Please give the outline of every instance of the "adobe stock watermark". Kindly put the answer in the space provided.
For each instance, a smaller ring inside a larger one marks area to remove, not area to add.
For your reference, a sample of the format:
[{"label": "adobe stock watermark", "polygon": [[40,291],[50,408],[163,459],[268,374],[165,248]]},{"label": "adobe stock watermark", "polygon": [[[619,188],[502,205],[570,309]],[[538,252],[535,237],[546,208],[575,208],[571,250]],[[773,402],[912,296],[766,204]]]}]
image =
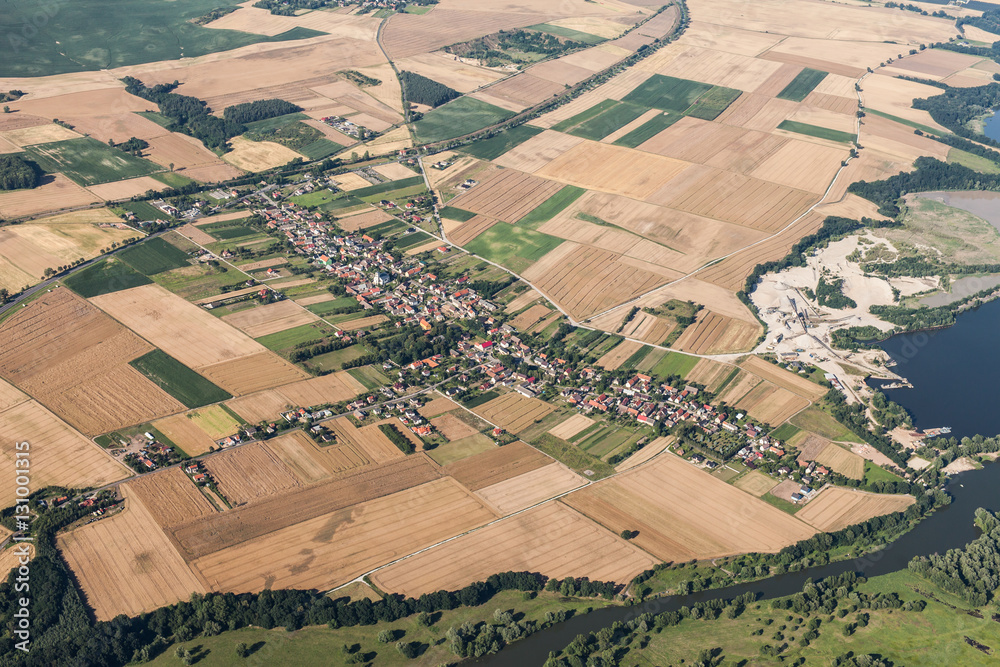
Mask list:
[{"label": "adobe stock watermark", "polygon": [[44,28],[59,12],[66,0],[52,0],[48,2],[39,2],[32,13],[26,19],[19,29],[13,29],[4,36],[8,46],[15,51],[19,50],[27,46],[38,34],[40,29]]},{"label": "adobe stock watermark", "polygon": [[16,544],[12,550],[18,561],[14,582],[14,592],[17,594],[13,633],[17,640],[15,648],[28,653],[30,644],[30,573],[31,543],[34,539],[30,534],[31,519],[29,502],[30,490],[30,443],[26,441],[15,442],[14,479],[16,497],[14,515],[17,533],[11,538]]}]

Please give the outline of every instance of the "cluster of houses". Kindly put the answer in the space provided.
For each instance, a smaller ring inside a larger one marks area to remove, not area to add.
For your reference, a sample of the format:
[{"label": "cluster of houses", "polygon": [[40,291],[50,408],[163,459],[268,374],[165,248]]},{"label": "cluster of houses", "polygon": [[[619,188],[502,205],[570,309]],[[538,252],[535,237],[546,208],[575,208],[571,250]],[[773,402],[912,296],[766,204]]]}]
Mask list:
[{"label": "cluster of houses", "polygon": [[361,140],[370,139],[376,137],[377,133],[369,129],[355,123],[346,118],[339,116],[329,116],[319,119],[324,123],[346,135]]},{"label": "cluster of houses", "polygon": [[209,474],[203,470],[200,461],[196,461],[184,467],[184,471],[196,484],[200,485],[205,484],[211,481]]}]

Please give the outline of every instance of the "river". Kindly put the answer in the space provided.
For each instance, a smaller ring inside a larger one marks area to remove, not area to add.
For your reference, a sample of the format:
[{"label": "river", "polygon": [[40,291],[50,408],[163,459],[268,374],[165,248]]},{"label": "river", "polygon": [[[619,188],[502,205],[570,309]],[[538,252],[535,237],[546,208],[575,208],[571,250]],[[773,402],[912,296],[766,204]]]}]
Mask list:
[{"label": "river", "polygon": [[[543,665],[550,651],[557,651],[568,645],[578,634],[592,632],[645,612],[657,613],[716,598],[732,598],[752,590],[765,600],[798,592],[808,578],[817,579],[852,570],[870,577],[904,569],[913,557],[962,547],[979,535],[972,521],[977,507],[1000,511],[1000,464],[990,463],[982,470],[963,473],[951,480],[948,489],[953,496],[952,504],[938,511],[881,552],[859,559],[813,568],[731,588],[653,600],[634,607],[613,607],[578,616],[509,646],[497,654],[479,659],[475,664],[497,667],[526,667]],[[896,336],[883,343],[883,347],[898,363],[896,370],[914,383],[914,389],[885,390],[888,397],[912,411],[919,427],[951,426],[956,437],[980,433],[987,435],[1000,434],[1000,411],[994,407],[995,391],[988,389],[993,378],[1000,377],[1000,356],[993,341],[993,333],[1000,330],[1000,300],[960,315],[956,325],[947,329]]]},{"label": "river", "polygon": [[496,667],[537,667],[544,663],[550,651],[557,651],[568,645],[579,634],[596,631],[617,621],[625,621],[645,612],[656,613],[675,610],[682,606],[717,598],[729,599],[750,591],[757,593],[761,599],[780,597],[800,591],[807,578],[818,579],[853,570],[867,577],[885,574],[906,568],[912,557],[961,547],[978,537],[979,532],[973,523],[975,509],[982,507],[995,511],[1000,510],[1000,464],[990,463],[983,470],[966,472],[954,477],[947,490],[954,496],[952,504],[936,512],[883,551],[861,558],[774,577],[753,583],[689,595],[655,599],[633,607],[610,607],[572,618],[511,645],[499,653],[479,659],[472,664]]}]

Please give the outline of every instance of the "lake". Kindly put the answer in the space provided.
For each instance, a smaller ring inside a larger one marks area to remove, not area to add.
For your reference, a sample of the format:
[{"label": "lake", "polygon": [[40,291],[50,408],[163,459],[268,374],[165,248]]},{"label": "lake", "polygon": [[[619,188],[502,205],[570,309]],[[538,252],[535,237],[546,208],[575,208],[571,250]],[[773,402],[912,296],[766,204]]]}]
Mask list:
[{"label": "lake", "polygon": [[959,438],[979,434],[990,436],[1000,433],[1000,410],[996,410],[996,388],[992,384],[1000,375],[1000,357],[994,337],[1000,329],[1000,301],[994,301],[979,308],[962,313],[954,326],[944,329],[898,335],[880,345],[898,365],[892,369],[912,382],[914,388],[883,390],[887,397],[906,408],[914,416],[915,426],[921,429],[950,426],[954,436]]},{"label": "lake", "polygon": [[983,130],[984,134],[991,139],[998,141],[1000,141],[1000,115],[994,114],[985,120]]}]

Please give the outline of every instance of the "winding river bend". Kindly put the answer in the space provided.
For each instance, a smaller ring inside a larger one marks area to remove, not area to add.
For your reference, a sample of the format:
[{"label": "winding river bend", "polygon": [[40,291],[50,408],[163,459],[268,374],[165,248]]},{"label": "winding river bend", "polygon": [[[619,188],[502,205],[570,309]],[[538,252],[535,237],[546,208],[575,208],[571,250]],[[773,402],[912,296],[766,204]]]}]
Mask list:
[{"label": "winding river bend", "polygon": [[[808,578],[817,579],[853,570],[870,577],[904,569],[913,557],[962,547],[979,535],[972,521],[977,507],[1000,511],[1000,464],[991,463],[982,470],[963,473],[953,478],[948,487],[954,502],[935,513],[883,551],[860,559],[812,568],[730,588],[654,600],[634,607],[613,607],[578,616],[507,647],[498,654],[481,658],[475,664],[503,667],[542,666],[550,652],[566,647],[578,634],[596,631],[617,621],[625,621],[645,612],[657,613],[716,598],[731,598],[752,590],[765,600],[798,592]],[[1000,360],[994,336],[1000,329],[1000,300],[960,315],[956,325],[947,329],[896,336],[882,345],[898,364],[896,370],[913,382],[915,389],[886,390],[888,397],[910,410],[920,427],[952,426],[956,438],[979,433],[986,435],[1000,434],[1000,410],[996,409],[994,382],[1000,375]]]}]

